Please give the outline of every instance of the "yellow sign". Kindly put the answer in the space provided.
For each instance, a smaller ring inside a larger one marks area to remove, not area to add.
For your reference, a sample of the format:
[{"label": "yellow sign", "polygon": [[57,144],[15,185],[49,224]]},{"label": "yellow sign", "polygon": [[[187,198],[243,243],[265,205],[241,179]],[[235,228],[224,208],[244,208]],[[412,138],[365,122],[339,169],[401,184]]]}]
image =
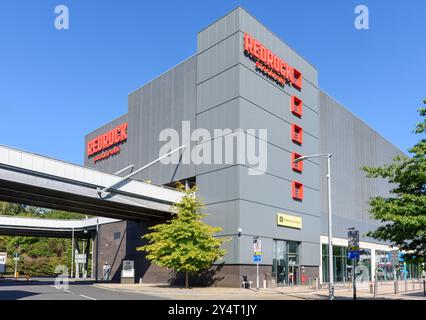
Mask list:
[{"label": "yellow sign", "polygon": [[277,215],[277,224],[280,226],[289,227],[291,228],[302,229],[302,218],[300,217],[290,215],[279,213]]}]

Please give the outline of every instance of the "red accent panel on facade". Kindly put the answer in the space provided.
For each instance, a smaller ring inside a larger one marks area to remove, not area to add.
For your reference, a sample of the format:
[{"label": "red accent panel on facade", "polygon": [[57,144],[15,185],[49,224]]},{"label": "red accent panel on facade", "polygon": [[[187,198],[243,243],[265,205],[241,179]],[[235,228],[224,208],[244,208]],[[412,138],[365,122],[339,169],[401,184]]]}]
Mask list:
[{"label": "red accent panel on facade", "polygon": [[293,87],[294,87],[300,91],[302,88],[302,81],[303,77],[301,72],[296,69],[294,69],[294,81],[292,83]]},{"label": "red accent panel on facade", "polygon": [[303,161],[302,161],[295,163],[294,160],[303,156],[295,152],[292,152],[291,158],[292,168],[295,171],[302,173],[303,171]]},{"label": "red accent panel on facade", "polygon": [[292,96],[291,99],[291,112],[295,115],[301,118],[303,113],[303,101],[297,97],[296,96]]},{"label": "red accent panel on facade", "polygon": [[293,199],[302,201],[304,197],[304,195],[303,184],[299,182],[295,181],[293,181],[292,184],[292,197]]},{"label": "red accent panel on facade", "polygon": [[302,144],[303,142],[303,129],[295,124],[292,124],[291,127],[291,137],[292,141],[298,144]]}]

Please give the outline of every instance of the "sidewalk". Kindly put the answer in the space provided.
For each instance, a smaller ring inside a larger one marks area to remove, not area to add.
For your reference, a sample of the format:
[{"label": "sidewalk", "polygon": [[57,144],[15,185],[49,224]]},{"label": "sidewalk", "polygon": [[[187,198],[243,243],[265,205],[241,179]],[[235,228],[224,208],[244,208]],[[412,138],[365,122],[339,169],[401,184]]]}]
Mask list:
[{"label": "sidewalk", "polygon": [[[95,287],[111,290],[129,292],[136,292],[166,298],[177,300],[262,300],[328,300],[328,288],[316,290],[314,290],[308,286],[282,287],[255,290],[257,289],[230,288],[212,287],[195,287],[190,289],[186,289],[181,287],[171,287],[166,284],[127,284],[105,283],[96,283]],[[420,290],[418,286],[413,289],[409,287],[407,292],[404,292],[405,287],[404,283],[400,284],[400,290],[398,294],[394,294],[394,288],[393,283],[382,283],[378,288],[376,299],[426,300],[426,296],[423,296],[423,289]],[[335,287],[335,294],[336,300],[347,300],[352,299],[352,291],[347,287]],[[357,288],[357,296],[360,300],[369,299],[373,299],[374,295],[370,291],[370,285]]]}]

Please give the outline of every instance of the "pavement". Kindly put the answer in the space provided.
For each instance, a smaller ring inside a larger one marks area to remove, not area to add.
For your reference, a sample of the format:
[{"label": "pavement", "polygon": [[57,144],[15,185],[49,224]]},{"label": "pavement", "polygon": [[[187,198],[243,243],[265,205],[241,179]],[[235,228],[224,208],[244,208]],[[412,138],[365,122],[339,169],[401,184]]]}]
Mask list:
[{"label": "pavement", "polygon": [[[0,300],[328,300],[328,288],[315,290],[308,286],[283,287],[260,289],[227,288],[213,287],[196,287],[189,289],[178,287],[172,287],[166,284],[128,284],[106,283],[96,283],[92,281],[70,281],[67,287],[56,288],[54,278],[36,278],[29,281],[24,279],[0,278]],[[357,288],[357,300],[370,300],[374,299],[383,300],[422,300],[426,301],[426,297],[423,293],[423,289],[420,282],[399,282],[398,294],[394,293],[395,288],[393,282],[383,283],[378,284],[375,298],[369,284],[361,285]],[[353,300],[353,295],[351,288],[336,283],[335,290],[335,300]]]},{"label": "pavement", "polygon": [[[209,287],[198,287],[187,289],[180,287],[172,287],[166,284],[162,285],[154,284],[124,284],[102,283],[95,283],[95,287],[106,289],[118,292],[135,292],[165,297],[175,300],[277,300],[328,300],[328,288],[315,290],[308,286],[283,287],[260,289],[227,288]],[[378,283],[375,296],[369,284],[361,285],[357,290],[357,299],[362,300],[370,300],[374,299],[381,300],[426,300],[421,283],[417,282],[404,284],[404,282],[399,283],[398,294],[394,293],[395,288],[393,282],[382,283]],[[336,285],[335,290],[335,300],[353,300],[353,292],[350,287]]]}]

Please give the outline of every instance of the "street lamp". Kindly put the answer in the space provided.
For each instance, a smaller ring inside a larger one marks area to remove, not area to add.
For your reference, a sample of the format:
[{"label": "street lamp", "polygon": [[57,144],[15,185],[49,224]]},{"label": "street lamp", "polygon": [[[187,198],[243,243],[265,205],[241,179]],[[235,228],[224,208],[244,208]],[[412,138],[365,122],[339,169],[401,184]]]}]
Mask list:
[{"label": "street lamp", "polygon": [[304,160],[312,158],[327,158],[327,172],[328,194],[328,240],[329,262],[329,300],[334,300],[334,287],[333,264],[333,258],[332,235],[332,220],[331,197],[331,186],[330,165],[332,154],[314,154],[316,155],[303,156],[298,158],[294,160],[294,164]]}]

